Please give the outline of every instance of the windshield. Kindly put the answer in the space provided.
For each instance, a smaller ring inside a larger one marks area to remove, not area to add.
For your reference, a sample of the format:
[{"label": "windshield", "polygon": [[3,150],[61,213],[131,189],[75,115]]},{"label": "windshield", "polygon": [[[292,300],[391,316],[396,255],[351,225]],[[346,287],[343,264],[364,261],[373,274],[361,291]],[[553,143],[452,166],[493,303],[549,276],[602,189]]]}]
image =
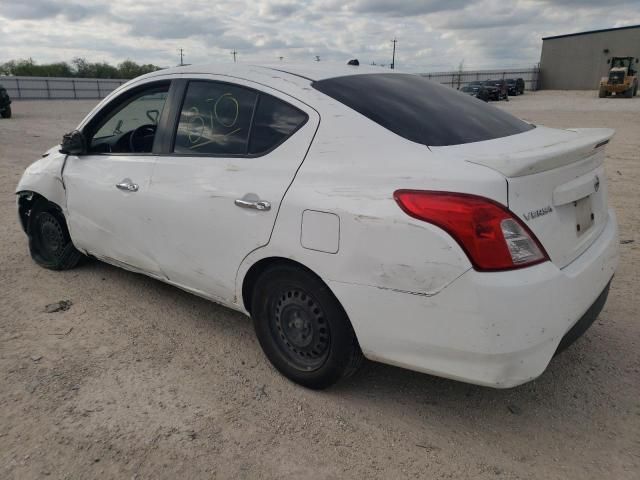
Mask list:
[{"label": "windshield", "polygon": [[627,68],[629,67],[631,63],[631,59],[629,58],[615,58],[612,63],[612,67],[615,68],[621,68],[619,67]]},{"label": "windshield", "polygon": [[509,136],[531,130],[534,126],[471,96],[415,75],[382,73],[354,75],[332,78],[314,82],[312,86],[389,130],[411,141],[430,146],[442,146],[462,144],[487,140]]}]

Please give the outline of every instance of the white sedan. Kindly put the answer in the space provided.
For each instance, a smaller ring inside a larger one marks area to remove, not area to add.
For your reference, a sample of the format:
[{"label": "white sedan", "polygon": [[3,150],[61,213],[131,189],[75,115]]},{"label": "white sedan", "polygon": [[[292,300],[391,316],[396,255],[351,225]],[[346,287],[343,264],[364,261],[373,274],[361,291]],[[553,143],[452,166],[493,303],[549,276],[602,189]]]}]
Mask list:
[{"label": "white sedan", "polygon": [[186,67],[158,71],[132,80],[105,98],[64,141],[27,168],[17,188],[19,214],[34,261],[54,270],[73,268],[85,255],[150,276],[252,316],[260,344],[273,365],[289,379],[311,388],[324,388],[355,371],[364,358],[491,387],[512,387],[541,375],[554,355],[586,330],[603,307],[617,262],[617,223],[606,202],[605,147],[614,131],[606,129],[554,129],[532,125],[471,97],[417,76],[369,67],[320,63],[305,65]]}]

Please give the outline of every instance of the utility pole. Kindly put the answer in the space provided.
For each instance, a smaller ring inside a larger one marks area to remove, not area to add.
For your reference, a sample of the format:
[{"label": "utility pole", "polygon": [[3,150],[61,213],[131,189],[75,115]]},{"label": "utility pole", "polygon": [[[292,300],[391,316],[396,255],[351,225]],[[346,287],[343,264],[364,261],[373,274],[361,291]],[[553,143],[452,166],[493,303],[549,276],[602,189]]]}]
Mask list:
[{"label": "utility pole", "polygon": [[181,48],[179,49],[180,53],[180,66],[183,66],[184,65],[183,58],[183,49]]},{"label": "utility pole", "polygon": [[392,62],[390,68],[393,69],[395,68],[395,56],[397,39],[395,38],[391,41],[393,44],[393,49]]},{"label": "utility pole", "polygon": [[231,53],[233,56],[233,60],[235,64],[236,62],[236,56],[238,52],[234,49]]}]

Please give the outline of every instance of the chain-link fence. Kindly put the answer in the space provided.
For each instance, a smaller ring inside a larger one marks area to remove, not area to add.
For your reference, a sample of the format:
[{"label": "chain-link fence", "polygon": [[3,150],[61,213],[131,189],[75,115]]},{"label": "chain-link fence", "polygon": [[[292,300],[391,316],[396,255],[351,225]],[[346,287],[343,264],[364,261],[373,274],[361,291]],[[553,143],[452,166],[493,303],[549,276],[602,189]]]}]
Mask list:
[{"label": "chain-link fence", "polygon": [[450,86],[457,89],[474,81],[512,79],[523,78],[525,85],[525,90],[529,90],[533,91],[538,89],[539,71],[539,67],[536,66],[528,69],[513,69],[491,70],[441,72],[427,73],[419,74],[422,76],[442,84]]},{"label": "chain-link fence", "polygon": [[103,98],[119,86],[128,81],[123,79],[100,79],[78,78],[40,77],[8,76],[0,76],[0,84],[5,88],[12,99],[98,99]]}]

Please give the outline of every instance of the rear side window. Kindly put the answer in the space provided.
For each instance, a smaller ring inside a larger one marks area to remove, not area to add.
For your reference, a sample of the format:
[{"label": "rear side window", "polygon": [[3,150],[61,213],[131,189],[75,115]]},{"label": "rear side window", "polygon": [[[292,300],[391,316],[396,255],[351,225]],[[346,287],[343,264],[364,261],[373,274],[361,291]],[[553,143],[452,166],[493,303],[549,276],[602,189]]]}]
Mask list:
[{"label": "rear side window", "polygon": [[258,95],[255,91],[224,83],[200,81],[189,82],[183,105],[176,135],[174,149],[174,153],[189,154],[246,155],[252,118]]},{"label": "rear side window", "polygon": [[270,96],[261,94],[254,117],[254,122],[252,128],[249,149],[249,154],[260,154],[270,150],[276,147],[303,125],[307,121],[308,117],[305,113],[290,105],[280,100]]},{"label": "rear side window", "polygon": [[356,111],[389,130],[411,141],[430,146],[443,146],[470,143],[504,137],[528,131],[535,127],[501,110],[465,94],[415,75],[405,74],[363,74],[332,78],[314,82],[313,87]]}]

